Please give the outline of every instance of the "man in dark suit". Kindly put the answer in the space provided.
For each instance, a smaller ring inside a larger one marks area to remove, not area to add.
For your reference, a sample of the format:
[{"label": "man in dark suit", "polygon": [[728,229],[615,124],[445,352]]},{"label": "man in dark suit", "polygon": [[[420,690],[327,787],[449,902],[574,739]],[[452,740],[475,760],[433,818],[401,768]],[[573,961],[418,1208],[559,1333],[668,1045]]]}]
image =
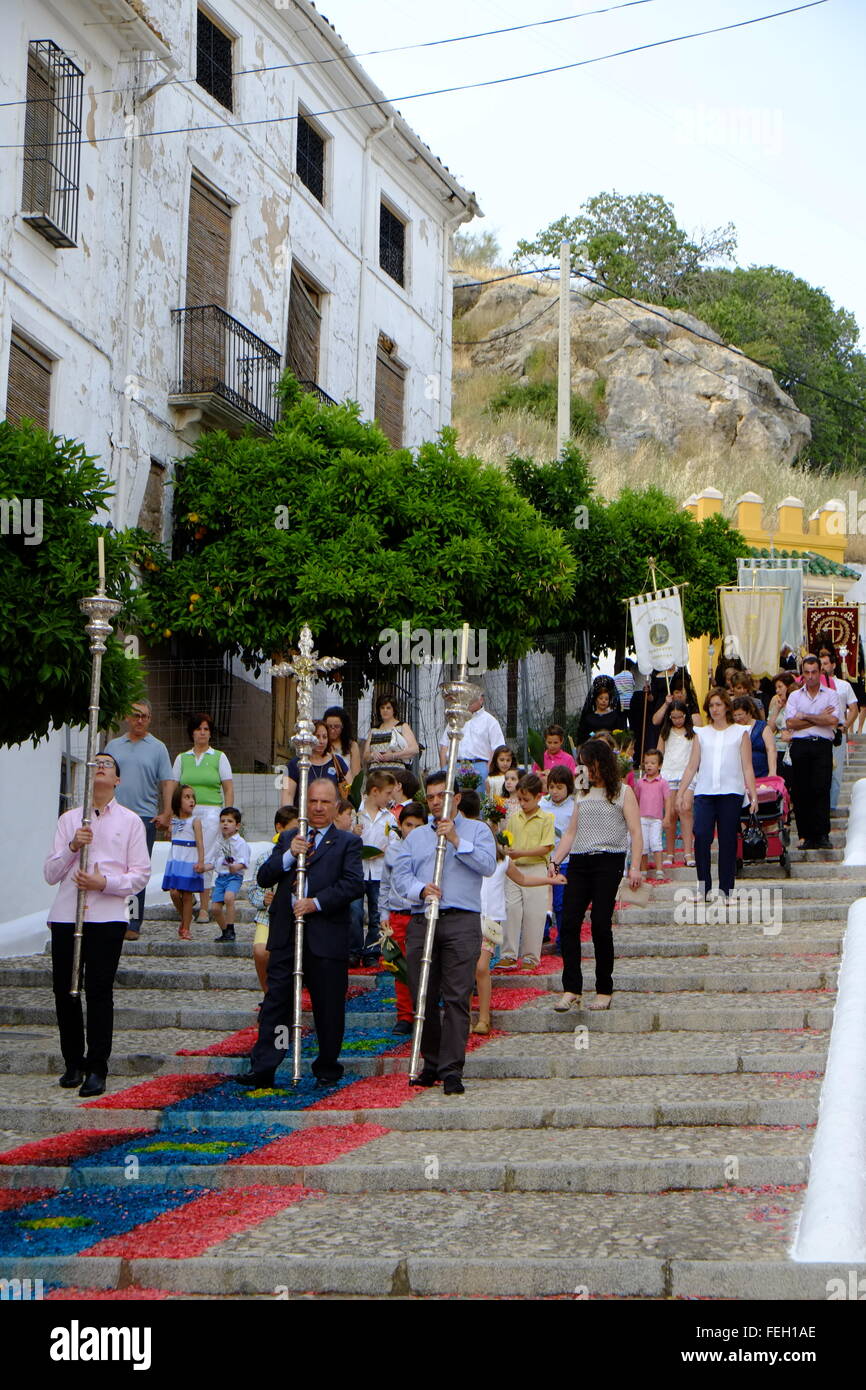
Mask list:
[{"label": "man in dark suit", "polygon": [[[345,1003],[347,994],[350,918],[349,904],[363,893],[361,841],[357,836],[337,829],[333,824],[337,803],[337,788],[331,780],[319,779],[310,782],[308,797],[310,839],[283,831],[269,859],[261,866],[256,879],[261,888],[277,887],[270,911],[269,957],[267,973],[267,993],[260,1010],[258,1039],[250,1058],[250,1072],[235,1078],[242,1086],[273,1087],[275,1071],[286,1055],[293,1012],[293,979],[296,914],[304,916],[303,976],[310,994],[319,1052],[311,1067],[320,1085],[332,1084],[342,1078],[343,1068],[339,1061],[345,1025]],[[293,903],[297,856],[307,848],[307,895]]]}]

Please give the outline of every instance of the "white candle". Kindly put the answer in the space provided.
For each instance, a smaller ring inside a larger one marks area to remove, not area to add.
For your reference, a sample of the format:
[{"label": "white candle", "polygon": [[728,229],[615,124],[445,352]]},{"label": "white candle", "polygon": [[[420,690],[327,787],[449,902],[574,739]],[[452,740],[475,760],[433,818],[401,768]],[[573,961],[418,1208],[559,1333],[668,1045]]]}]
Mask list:
[{"label": "white candle", "polygon": [[99,583],[99,589],[104,591],[105,585],[105,572],[104,549],[104,536],[98,535],[98,561]]},{"label": "white candle", "polygon": [[459,663],[462,667],[467,663],[468,650],[469,626],[468,622],[464,622],[462,630]]}]

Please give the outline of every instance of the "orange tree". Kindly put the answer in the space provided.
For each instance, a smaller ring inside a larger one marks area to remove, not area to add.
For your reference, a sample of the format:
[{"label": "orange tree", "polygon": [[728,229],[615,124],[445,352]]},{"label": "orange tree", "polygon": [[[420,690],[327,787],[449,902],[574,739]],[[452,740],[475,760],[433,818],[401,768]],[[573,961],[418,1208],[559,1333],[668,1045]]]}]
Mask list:
[{"label": "orange tree", "polygon": [[97,534],[105,535],[107,591],[123,603],[103,658],[100,711],[102,728],[117,720],[143,691],[138,660],[128,660],[117,632],[137,622],[137,601],[130,570],[130,556],[136,544],[136,533],[120,534],[92,523],[111,495],[111,481],[79,443],[49,433],[27,422],[19,428],[0,420],[0,493],[4,520],[0,537],[0,746],[43,738],[53,726],[85,724],[88,717],[91,664],[89,642],[78,600],[97,588]]},{"label": "orange tree", "polygon": [[281,382],[282,414],[272,436],[231,439],[222,432],[203,434],[192,454],[178,465],[174,493],[175,538],[172,561],[155,545],[139,552],[149,613],[141,631],[153,641],[169,636],[205,639],[253,667],[296,644],[301,624],[310,623],[318,650],[352,661],[366,682],[381,670],[378,655],[386,628],[454,629],[464,621],[486,633],[489,666],[527,652],[536,633],[550,628],[571,595],[575,565],[570,548],[498,469],[458,453],[452,430],[413,453],[393,448],[377,425],[362,421],[356,404],[322,406],[288,375]]}]

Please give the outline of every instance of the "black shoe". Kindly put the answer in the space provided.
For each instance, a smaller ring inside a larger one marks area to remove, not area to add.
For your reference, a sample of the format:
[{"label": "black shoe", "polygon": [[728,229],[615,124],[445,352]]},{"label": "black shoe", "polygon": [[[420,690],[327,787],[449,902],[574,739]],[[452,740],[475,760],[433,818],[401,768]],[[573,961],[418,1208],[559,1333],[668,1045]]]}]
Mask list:
[{"label": "black shoe", "polygon": [[818,841],[810,839],[803,841],[799,848],[804,851],[809,850],[815,850],[820,847]]},{"label": "black shoe", "polygon": [[83,1070],[69,1067],[59,1080],[59,1085],[65,1089],[70,1089],[80,1087],[85,1078],[85,1074]]},{"label": "black shoe", "polygon": [[829,836],[825,835],[816,842],[818,848],[823,849],[830,849],[833,847]]},{"label": "black shoe", "polygon": [[233,942],[236,940],[234,926],[229,926],[216,938],[214,939],[215,943],[224,943]]},{"label": "black shoe", "polygon": [[96,1074],[88,1074],[78,1093],[82,1097],[90,1097],[100,1095],[105,1092],[105,1078]]},{"label": "black shoe", "polygon": [[358,954],[349,955],[348,962],[348,967],[351,969],[356,969],[360,967],[361,963],[361,958]]},{"label": "black shoe", "polygon": [[315,1079],[317,1087],[331,1087],[337,1085],[342,1078],[342,1073],[338,1076],[328,1076],[316,1075]]},{"label": "black shoe", "polygon": [[236,1075],[232,1079],[240,1086],[250,1089],[273,1089],[275,1082],[275,1075],[274,1071],[257,1072],[252,1070],[248,1072]]},{"label": "black shoe", "polygon": [[443,1091],[445,1095],[461,1095],[465,1093],[465,1088],[459,1076],[455,1075],[449,1075],[445,1077],[443,1084]]},{"label": "black shoe", "polygon": [[435,1085],[437,1081],[437,1074],[431,1069],[424,1067],[419,1075],[415,1078],[410,1080],[409,1084],[413,1086],[425,1087],[429,1088]]},{"label": "black shoe", "polygon": [[413,1025],[411,1021],[405,1020],[398,1020],[393,1029],[393,1033],[401,1035],[411,1035],[413,1031]]}]

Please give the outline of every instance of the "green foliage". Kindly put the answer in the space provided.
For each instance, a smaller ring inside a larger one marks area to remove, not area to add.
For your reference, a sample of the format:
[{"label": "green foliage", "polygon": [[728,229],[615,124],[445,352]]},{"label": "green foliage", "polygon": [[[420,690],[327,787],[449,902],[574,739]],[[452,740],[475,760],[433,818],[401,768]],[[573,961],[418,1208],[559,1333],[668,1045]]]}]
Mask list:
[{"label": "green foliage", "polygon": [[284,412],[272,438],[250,437],[232,441],[222,433],[206,434],[178,470],[175,487],[175,562],[168,567],[156,546],[151,549],[146,581],[150,612],[147,630],[207,638],[253,665],[296,644],[301,624],[310,622],[319,651],[359,661],[367,679],[382,673],[379,652],[385,628],[399,631],[403,621],[431,630],[457,628],[464,620],[486,632],[489,664],[520,656],[531,647],[534,634],[549,627],[572,590],[574,564],[568,547],[495,468],[458,453],[453,430],[420,448],[417,457],[392,447],[377,425],[361,421],[356,404],[323,407],[288,375],[281,385]]},{"label": "green foliage", "polygon": [[[42,509],[42,538],[38,544],[26,544],[27,536],[10,534],[0,536],[0,690],[0,746],[39,740],[54,726],[86,724],[88,717],[91,656],[79,600],[97,589],[97,535],[105,535],[107,591],[125,605],[113,623],[115,631],[133,624],[137,612],[129,565],[138,540],[135,533],[119,534],[92,526],[92,518],[104,508],[112,490],[109,478],[79,444],[47,433],[28,423],[17,428],[0,421],[0,498],[40,500]],[[101,723],[104,728],[118,719],[144,691],[138,661],[126,658],[122,644],[113,634],[102,661]]]},{"label": "green foliage", "polygon": [[526,735],[527,747],[532,762],[542,768],[544,764],[544,755],[546,747],[544,737],[540,731],[533,728],[529,728]]},{"label": "green foliage", "polygon": [[[508,385],[493,396],[486,408],[488,413],[495,416],[511,410],[524,410],[554,424],[557,420],[558,394],[556,381],[547,380],[542,382]],[[598,421],[592,403],[580,396],[572,393],[570,405],[570,433],[573,438],[581,437],[590,438],[597,437],[600,432]]]},{"label": "green foliage", "polygon": [[592,478],[587,463],[572,445],[561,463],[535,465],[531,460],[511,458],[507,475],[538,512],[561,529],[574,554],[577,567],[571,611],[561,613],[559,628],[575,630],[590,629],[593,655],[622,642],[626,627],[625,599],[647,588],[649,556],[655,556],[661,582],[686,583],[682,601],[688,636],[717,632],[715,586],[736,582],[736,556],[746,554],[745,540],[725,519],[715,515],[700,524],[671,497],[655,487],[640,492],[625,488],[616,500],[605,505],[594,498]]},{"label": "green foliage", "polygon": [[454,257],[468,264],[493,267],[502,263],[502,253],[500,244],[494,232],[486,230],[479,232],[458,232],[454,234],[452,246]]},{"label": "green foliage", "polygon": [[351,803],[357,812],[360,808],[366,776],[363,767],[351,782],[347,798]]},{"label": "green foliage", "polygon": [[[690,311],[711,325],[726,340],[772,368],[780,384],[811,419],[813,439],[807,455],[809,464],[828,469],[858,469],[866,466],[866,357],[857,350],[859,331],[854,315],[835,306],[826,292],[782,269],[769,266],[708,271],[696,279],[688,305]],[[854,406],[842,404],[799,384],[794,378],[802,377],[814,386],[852,401]]]},{"label": "green foliage", "polygon": [[711,261],[730,259],[736,247],[736,233],[731,224],[692,239],[678,226],[672,205],[658,194],[625,195],[615,192],[604,192],[588,199],[577,217],[562,216],[537,234],[533,241],[519,240],[513,262],[536,264],[539,259],[558,260],[561,240],[569,240],[578,268],[581,263],[613,292],[663,303],[682,297],[696,273]]}]

